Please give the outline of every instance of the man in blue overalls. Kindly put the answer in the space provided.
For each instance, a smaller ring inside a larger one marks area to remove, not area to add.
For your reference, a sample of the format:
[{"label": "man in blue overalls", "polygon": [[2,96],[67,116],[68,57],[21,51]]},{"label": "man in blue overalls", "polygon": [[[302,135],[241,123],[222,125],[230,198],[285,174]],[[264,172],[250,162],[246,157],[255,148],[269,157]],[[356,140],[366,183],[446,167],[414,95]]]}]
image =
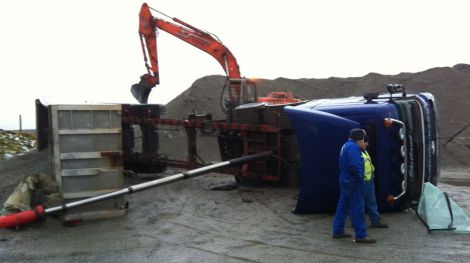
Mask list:
[{"label": "man in blue overalls", "polygon": [[348,238],[352,235],[344,233],[345,220],[349,214],[355,231],[355,242],[362,243],[374,243],[375,240],[368,237],[366,229],[365,217],[364,198],[365,183],[364,182],[364,159],[362,158],[360,146],[358,146],[363,144],[365,133],[362,129],[355,128],[350,131],[349,140],[342,146],[339,158],[339,163],[340,173],[339,177],[340,195],[333,224],[333,238]]}]

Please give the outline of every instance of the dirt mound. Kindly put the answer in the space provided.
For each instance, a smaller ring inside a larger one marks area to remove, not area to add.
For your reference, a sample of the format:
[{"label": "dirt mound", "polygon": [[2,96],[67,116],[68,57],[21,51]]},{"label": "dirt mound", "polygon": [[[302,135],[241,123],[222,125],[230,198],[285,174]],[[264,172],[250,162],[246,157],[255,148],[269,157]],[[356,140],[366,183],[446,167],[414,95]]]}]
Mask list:
[{"label": "dirt mound", "polygon": [[203,114],[210,113],[213,115],[213,119],[224,119],[225,115],[221,108],[220,99],[222,91],[226,81],[225,76],[213,75],[201,78],[195,81],[192,86],[167,104],[166,109],[165,117],[180,119],[184,118],[187,114],[192,113]]},{"label": "dirt mound", "polygon": [[[263,96],[272,91],[291,91],[300,99],[309,100],[313,99],[363,95],[366,91],[386,92],[385,86],[390,83],[399,83],[404,84],[408,93],[423,92],[430,92],[436,97],[439,110],[439,114],[441,145],[447,143],[441,148],[443,165],[449,166],[460,165],[470,165],[470,161],[467,157],[470,149],[468,137],[469,128],[465,129],[470,123],[470,104],[467,100],[470,96],[470,65],[464,64],[458,64],[453,67],[439,67],[416,73],[401,73],[397,75],[384,75],[376,73],[370,73],[362,77],[342,78],[333,77],[326,79],[294,79],[278,78],[273,80],[263,79],[257,79],[258,96]],[[225,76],[206,76],[195,81],[191,87],[167,104],[167,112],[164,118],[175,118],[179,119],[192,112],[199,114],[212,113],[214,119],[223,119],[224,115],[220,106],[220,97],[225,81]],[[170,148],[163,146],[162,152],[168,151],[171,156],[184,157],[186,148],[184,137],[181,146],[175,147],[174,140]],[[204,150],[199,147],[199,153],[210,152],[208,158],[217,158],[217,148],[204,142]],[[461,131],[457,137],[452,137]],[[165,137],[162,141],[164,145]]]}]

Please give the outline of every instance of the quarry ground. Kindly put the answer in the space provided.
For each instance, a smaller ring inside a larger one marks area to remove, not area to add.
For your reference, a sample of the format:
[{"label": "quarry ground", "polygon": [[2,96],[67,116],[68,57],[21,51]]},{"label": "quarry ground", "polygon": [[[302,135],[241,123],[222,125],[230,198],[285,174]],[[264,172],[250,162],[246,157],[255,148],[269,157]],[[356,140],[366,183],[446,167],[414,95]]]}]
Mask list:
[{"label": "quarry ground", "polygon": [[[224,191],[209,190],[216,185],[223,185],[234,181],[231,176],[214,173],[178,182],[131,195],[125,198],[131,203],[126,215],[109,219],[93,220],[74,227],[67,227],[51,216],[46,221],[23,227],[19,230],[0,229],[0,262],[218,262],[410,262],[466,262],[470,256],[470,235],[466,235],[443,232],[428,233],[427,229],[412,210],[385,214],[382,220],[390,224],[390,229],[368,229],[370,236],[379,240],[376,244],[368,245],[356,244],[350,239],[335,240],[331,238],[332,214],[297,215],[290,212],[295,208],[298,189],[242,186],[234,190]],[[470,167],[443,168],[439,188],[447,193],[468,212],[470,212]],[[16,160],[0,161],[2,176],[0,183],[1,196],[3,201],[24,172],[21,167],[33,167],[40,159],[34,155],[25,155]],[[133,177],[127,179],[129,184],[141,183],[140,179]],[[353,233],[353,229],[347,223],[347,232]]]}]

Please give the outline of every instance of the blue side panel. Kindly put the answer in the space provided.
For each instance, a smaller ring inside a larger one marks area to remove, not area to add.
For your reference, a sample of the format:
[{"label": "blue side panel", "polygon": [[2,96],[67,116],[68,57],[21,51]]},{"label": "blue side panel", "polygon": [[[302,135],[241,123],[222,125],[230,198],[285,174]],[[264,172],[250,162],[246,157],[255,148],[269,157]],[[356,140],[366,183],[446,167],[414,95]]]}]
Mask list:
[{"label": "blue side panel", "polygon": [[359,123],[339,116],[324,112],[304,108],[287,106],[285,109],[294,128],[298,142],[301,156],[301,185],[299,199],[295,211],[297,213],[307,213],[330,212],[335,210],[339,194],[338,176],[339,172],[338,165],[338,158],[341,147],[347,140],[350,129],[359,127]]}]

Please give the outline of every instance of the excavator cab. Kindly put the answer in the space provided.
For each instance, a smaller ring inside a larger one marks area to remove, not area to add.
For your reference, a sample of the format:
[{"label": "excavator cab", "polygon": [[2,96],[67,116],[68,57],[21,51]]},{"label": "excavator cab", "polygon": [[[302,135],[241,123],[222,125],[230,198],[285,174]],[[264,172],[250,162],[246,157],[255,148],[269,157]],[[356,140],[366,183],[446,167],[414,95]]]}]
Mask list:
[{"label": "excavator cab", "polygon": [[257,90],[255,81],[251,79],[243,79],[243,82],[241,92],[241,96],[242,100],[240,101],[240,105],[250,103],[257,102]]},{"label": "excavator cab", "polygon": [[224,111],[230,116],[233,109],[239,106],[244,104],[257,102],[256,84],[254,80],[243,78],[237,79],[231,78],[227,78],[223,91],[221,99],[221,106]]}]

